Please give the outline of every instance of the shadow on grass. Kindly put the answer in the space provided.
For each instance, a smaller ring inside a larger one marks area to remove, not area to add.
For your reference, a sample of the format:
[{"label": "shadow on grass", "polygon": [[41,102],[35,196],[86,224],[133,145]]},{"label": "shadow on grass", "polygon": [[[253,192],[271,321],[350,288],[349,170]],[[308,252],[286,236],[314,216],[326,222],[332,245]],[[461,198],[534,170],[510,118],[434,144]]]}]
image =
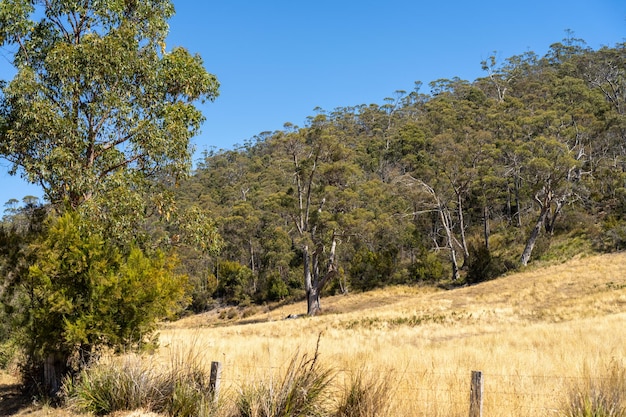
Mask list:
[{"label": "shadow on grass", "polygon": [[16,415],[21,411],[31,406],[32,403],[28,395],[24,393],[20,384],[0,384],[0,416],[9,416]]}]

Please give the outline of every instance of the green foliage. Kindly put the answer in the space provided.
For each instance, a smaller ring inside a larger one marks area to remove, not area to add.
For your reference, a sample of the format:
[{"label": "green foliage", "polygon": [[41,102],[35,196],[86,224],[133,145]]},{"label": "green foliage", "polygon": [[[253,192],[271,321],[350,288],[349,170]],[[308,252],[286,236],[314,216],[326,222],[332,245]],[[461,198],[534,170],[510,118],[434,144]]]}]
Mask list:
[{"label": "green foliage", "polygon": [[12,174],[21,171],[29,181],[42,185],[49,201],[60,206],[66,204],[75,208],[91,200],[97,200],[96,206],[107,207],[125,201],[108,199],[107,193],[119,188],[119,175],[131,178],[135,186],[124,188],[127,194],[139,190],[144,178],[174,181],[189,170],[191,153],[190,140],[199,130],[203,117],[193,103],[198,100],[213,100],[218,94],[219,84],[216,78],[205,71],[201,58],[179,47],[167,53],[164,48],[168,29],[167,20],[175,12],[170,0],[151,0],[143,2],[44,2],[36,11],[31,1],[1,1],[0,6],[0,46],[15,47],[14,64],[17,70],[15,78],[3,86],[0,107],[4,122],[0,131],[0,153],[10,161]]},{"label": "green foliage", "polygon": [[207,278],[197,278],[193,283],[192,281],[193,289],[191,295],[191,301],[190,308],[193,313],[201,313],[209,310],[214,306],[213,297],[217,289],[218,284],[217,279],[214,274],[208,274]]},{"label": "green foliage", "polygon": [[601,234],[596,239],[596,245],[603,250],[614,251],[624,250],[626,247],[626,219],[620,219],[615,216],[610,216],[605,219],[601,226]]},{"label": "green foliage", "polygon": [[267,290],[267,294],[266,299],[270,301],[278,301],[283,299],[289,295],[289,289],[287,285],[282,278],[279,273],[270,273],[266,281]]},{"label": "green foliage", "polygon": [[493,279],[501,275],[507,271],[505,264],[499,257],[494,256],[488,248],[482,244],[471,244],[469,248],[469,255],[466,282],[473,284]]},{"label": "green foliage", "polygon": [[14,342],[10,340],[0,343],[0,370],[7,370],[10,365],[14,364],[17,358],[16,357],[19,351],[18,346],[16,346]]},{"label": "green foliage", "polygon": [[414,262],[409,267],[410,277],[417,282],[436,282],[444,278],[448,272],[442,263],[441,259],[435,253],[423,250],[419,252]]},{"label": "green foliage", "polygon": [[367,290],[387,284],[391,281],[394,267],[393,262],[395,255],[392,251],[376,252],[371,251],[365,248],[361,248],[353,255],[348,271],[352,278],[350,282],[355,289]]},{"label": "green foliage", "polygon": [[[29,250],[34,261],[21,281],[20,297],[15,306],[15,316],[24,324],[17,330],[21,345],[26,351],[31,372],[38,372],[39,366],[54,357],[61,373],[72,372],[89,363],[93,355],[106,347],[118,350],[142,346],[149,341],[158,320],[172,315],[185,305],[186,277],[174,273],[175,259],[158,251],[149,256],[135,246],[125,254],[107,242],[75,213],[69,212],[60,217],[51,219],[47,230],[38,241],[32,244]],[[66,369],[69,360],[72,367]]]},{"label": "green foliage", "polygon": [[218,265],[218,271],[217,276],[218,280],[217,295],[224,298],[227,303],[236,305],[250,301],[254,292],[254,276],[251,270],[247,267],[236,262],[228,261],[221,261]]},{"label": "green foliage", "polygon": [[[625,176],[626,101],[618,92],[626,90],[626,44],[591,51],[567,40],[542,57],[530,52],[498,62],[494,56],[482,63],[487,75],[472,82],[455,78],[434,81],[429,94],[398,91],[382,105],[372,104],[334,109],[331,113],[318,108],[303,128],[288,123],[282,131],[264,132],[236,150],[207,153],[195,174],[176,191],[181,205],[200,202],[217,217],[220,235],[224,237],[223,258],[249,267],[253,273],[251,298],[259,302],[283,297],[282,279],[293,295],[322,283],[336,291],[371,288],[398,283],[467,278],[470,283],[492,278],[536,259],[555,260],[588,250],[588,238],[598,250],[618,250],[624,246]],[[325,283],[325,277],[336,279],[343,268],[342,282]],[[292,279],[308,270],[312,280]],[[336,243],[333,265],[329,265],[332,244]]]},{"label": "green foliage", "polygon": [[[194,248],[205,259],[218,253],[222,242],[206,212],[190,205],[178,211],[170,188],[190,171],[192,148],[189,141],[199,130],[204,117],[194,103],[217,98],[220,83],[206,71],[201,58],[180,47],[167,52],[168,19],[175,13],[170,0],[78,2],[0,1],[0,46],[12,51],[16,77],[7,82],[0,81],[0,156],[10,161],[10,174],[21,173],[28,181],[42,185],[50,210],[41,210],[29,202],[25,210],[12,212],[4,218],[0,238],[0,292],[5,306],[2,318],[13,327],[10,337],[18,338],[27,355],[26,371],[50,393],[56,394],[60,377],[83,367],[103,348],[122,349],[146,344],[159,319],[168,317],[187,304],[187,277],[174,271],[178,261],[169,251],[174,247]],[[41,228],[48,213],[58,215]]]}]

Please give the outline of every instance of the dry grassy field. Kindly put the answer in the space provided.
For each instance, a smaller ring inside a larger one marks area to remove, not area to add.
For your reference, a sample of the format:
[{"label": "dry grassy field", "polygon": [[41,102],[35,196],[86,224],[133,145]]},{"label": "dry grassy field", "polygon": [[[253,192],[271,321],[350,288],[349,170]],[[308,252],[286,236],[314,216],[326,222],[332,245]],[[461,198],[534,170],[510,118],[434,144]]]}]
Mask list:
[{"label": "dry grassy field", "polygon": [[[221,399],[225,407],[243,385],[259,379],[270,380],[298,353],[314,352],[319,338],[319,361],[335,372],[337,382],[359,373],[373,380],[383,379],[390,385],[388,416],[468,416],[471,373],[474,369],[484,373],[484,416],[556,416],[571,389],[597,379],[608,378],[612,369],[626,367],[626,253],[578,258],[562,264],[538,267],[478,285],[451,290],[413,287],[397,287],[360,294],[322,298],[323,315],[311,318],[285,319],[288,315],[305,313],[306,305],[299,303],[275,308],[261,307],[206,313],[164,325],[160,334],[161,347],[150,360],[165,361],[196,354],[209,366],[211,361],[222,362]],[[17,411],[14,415],[63,416],[66,411],[31,407]]]}]

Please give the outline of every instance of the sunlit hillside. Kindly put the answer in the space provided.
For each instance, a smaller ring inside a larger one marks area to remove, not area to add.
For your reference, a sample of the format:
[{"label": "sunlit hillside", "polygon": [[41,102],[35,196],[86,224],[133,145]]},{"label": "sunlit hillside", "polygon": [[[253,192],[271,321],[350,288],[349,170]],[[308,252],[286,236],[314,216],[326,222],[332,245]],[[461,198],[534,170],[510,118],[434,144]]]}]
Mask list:
[{"label": "sunlit hillside", "polygon": [[[319,337],[320,361],[336,373],[336,381],[344,381],[359,372],[371,378],[383,378],[391,383],[389,414],[396,416],[464,416],[468,414],[471,370],[482,370],[484,378],[484,408],[486,416],[556,415],[571,390],[595,378],[604,378],[614,367],[626,364],[626,253],[577,258],[565,263],[526,271],[477,285],[450,290],[414,287],[396,287],[359,294],[322,298],[323,314],[314,318],[302,317],[307,305],[300,303],[275,308],[263,307],[218,311],[190,317],[162,326],[161,347],[149,360],[153,363],[171,361],[189,354],[200,355],[208,366],[214,360],[222,363],[221,401],[225,416],[244,385],[276,377],[294,355],[314,351]],[[35,415],[55,415],[53,410],[47,409]],[[301,315],[294,319],[286,319],[291,315]]]},{"label": "sunlit hillside", "polygon": [[321,359],[341,373],[351,373],[361,369],[392,378],[397,389],[394,395],[395,415],[467,415],[471,370],[480,370],[485,374],[485,415],[551,415],[571,386],[594,374],[601,375],[614,363],[626,361],[625,327],[626,323],[626,253],[575,259],[563,264],[532,270],[473,286],[448,291],[429,288],[399,287],[353,295],[329,297],[322,300],[324,315],[312,318],[284,319],[290,315],[306,312],[306,306],[302,303],[271,309],[256,308],[255,315],[245,311],[221,313],[223,318],[237,313],[248,317],[222,321],[215,312],[188,318],[168,326],[162,333],[162,355],[180,348],[181,342],[201,351],[208,361],[223,361],[224,385],[234,389],[252,378],[265,376],[286,363],[296,351],[313,351],[319,334]]}]

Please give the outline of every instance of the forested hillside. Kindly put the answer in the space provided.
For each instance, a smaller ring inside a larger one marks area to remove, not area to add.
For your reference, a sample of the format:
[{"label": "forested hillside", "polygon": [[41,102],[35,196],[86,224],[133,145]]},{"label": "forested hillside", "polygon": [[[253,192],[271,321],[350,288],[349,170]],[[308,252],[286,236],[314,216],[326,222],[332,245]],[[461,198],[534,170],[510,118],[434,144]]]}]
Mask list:
[{"label": "forested hillside", "polygon": [[309,314],[318,311],[320,293],[365,290],[390,284],[428,282],[475,282],[490,279],[539,259],[567,258],[581,252],[622,250],[626,245],[626,43],[593,51],[583,41],[571,38],[552,45],[544,57],[528,52],[499,62],[494,56],[482,63],[486,76],[470,82],[456,78],[431,81],[428,94],[418,81],[413,91],[397,91],[381,104],[358,105],[331,110],[317,109],[302,127],[287,123],[282,131],[264,132],[233,150],[206,151],[192,176],[176,189],[179,205],[207,209],[218,226],[224,245],[219,255],[204,255],[198,251],[182,253],[183,265],[195,282],[194,309],[206,309],[211,296],[236,304],[308,296]]},{"label": "forested hillside", "polygon": [[[187,310],[204,311],[216,306],[306,300],[309,316],[321,311],[321,295],[361,291],[394,284],[422,284],[452,287],[492,279],[532,263],[566,259],[581,253],[618,251],[626,247],[626,43],[594,50],[572,37],[551,46],[543,58],[530,52],[501,61],[494,56],[482,63],[485,76],[477,80],[441,79],[409,91],[397,91],[381,104],[365,104],[331,110],[316,109],[302,127],[287,123],[283,130],[262,133],[232,150],[206,151],[192,172],[193,139],[206,119],[198,105],[215,100],[221,92],[218,77],[206,70],[201,56],[183,47],[167,48],[169,22],[175,11],[172,0],[109,2],[0,0],[0,45],[14,71],[10,80],[0,80],[0,159],[8,163],[8,172],[40,187],[45,201],[31,196],[7,201],[0,223],[0,368],[18,368],[29,398],[40,397],[56,402],[105,354],[155,350],[162,320],[180,318]],[[226,317],[255,309],[221,308]],[[178,377],[172,398],[179,398]]]}]

